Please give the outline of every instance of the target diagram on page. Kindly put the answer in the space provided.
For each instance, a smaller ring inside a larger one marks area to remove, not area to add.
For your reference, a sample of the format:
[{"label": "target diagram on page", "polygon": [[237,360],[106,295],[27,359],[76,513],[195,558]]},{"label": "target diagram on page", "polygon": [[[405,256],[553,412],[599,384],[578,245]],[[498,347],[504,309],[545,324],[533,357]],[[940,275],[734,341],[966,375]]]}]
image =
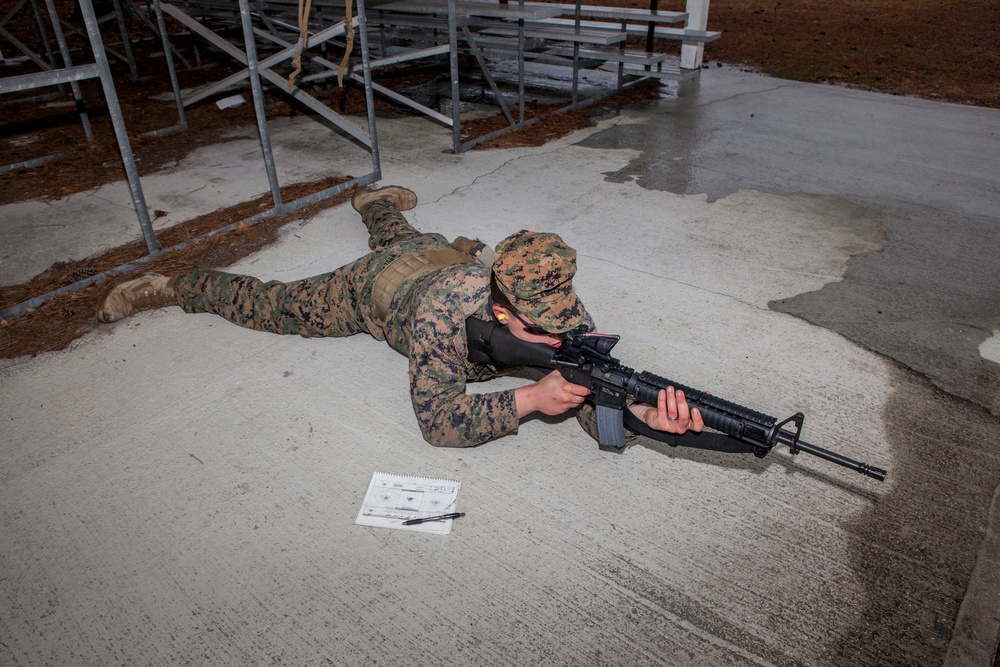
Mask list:
[{"label": "target diagram on page", "polygon": [[[404,520],[429,517],[455,511],[460,482],[450,480],[376,472],[373,476],[357,519],[357,524],[397,528]],[[449,532],[451,521],[423,525],[423,530],[431,532]]]}]

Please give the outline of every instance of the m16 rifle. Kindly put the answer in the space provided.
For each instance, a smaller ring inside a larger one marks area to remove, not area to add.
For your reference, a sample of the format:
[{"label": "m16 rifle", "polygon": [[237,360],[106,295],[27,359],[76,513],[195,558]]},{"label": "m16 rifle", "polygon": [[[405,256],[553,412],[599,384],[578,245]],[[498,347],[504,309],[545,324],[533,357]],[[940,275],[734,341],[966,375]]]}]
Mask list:
[{"label": "m16 rifle", "polygon": [[[804,417],[801,411],[780,422],[776,418],[648,372],[638,372],[621,364],[610,352],[621,338],[616,335],[571,332],[562,336],[562,344],[557,348],[520,340],[499,324],[471,317],[466,320],[470,361],[477,363],[488,363],[499,366],[527,366],[556,369],[569,381],[588,388],[591,392],[588,398],[595,405],[599,446],[620,449],[626,445],[625,429],[673,445],[689,446],[733,453],[746,452],[763,459],[777,444],[787,445],[792,454],[804,452],[848,468],[883,482],[887,471],[800,440]],[[696,433],[680,437],[650,428],[627,409],[630,400],[656,406],[659,391],[671,386],[682,392],[690,406],[698,408],[706,426],[729,438],[702,438]]]}]

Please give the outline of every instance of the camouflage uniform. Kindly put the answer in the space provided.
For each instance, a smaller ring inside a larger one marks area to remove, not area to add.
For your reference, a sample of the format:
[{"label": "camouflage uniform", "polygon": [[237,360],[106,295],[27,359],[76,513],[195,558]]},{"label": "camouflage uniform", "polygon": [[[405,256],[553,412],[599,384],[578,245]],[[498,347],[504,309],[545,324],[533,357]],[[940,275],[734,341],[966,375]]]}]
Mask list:
[{"label": "camouflage uniform", "polygon": [[[473,446],[519,430],[513,390],[471,395],[464,392],[468,381],[484,381],[500,374],[501,368],[468,362],[465,320],[470,314],[487,321],[493,318],[488,308],[490,269],[478,263],[451,266],[420,275],[401,284],[389,306],[384,323],[377,316],[371,288],[380,272],[397,257],[414,251],[450,248],[449,241],[439,234],[421,234],[408,223],[393,202],[377,198],[360,211],[369,231],[371,253],[333,272],[289,283],[264,282],[252,277],[202,269],[178,277],[173,284],[180,304],[189,313],[204,312],[216,313],[241,326],[281,334],[298,334],[305,337],[344,336],[367,332],[408,357],[412,404],[424,438],[434,446]],[[577,418],[592,437],[596,437],[592,407],[579,408]],[[592,325],[584,310],[582,316]]]}]

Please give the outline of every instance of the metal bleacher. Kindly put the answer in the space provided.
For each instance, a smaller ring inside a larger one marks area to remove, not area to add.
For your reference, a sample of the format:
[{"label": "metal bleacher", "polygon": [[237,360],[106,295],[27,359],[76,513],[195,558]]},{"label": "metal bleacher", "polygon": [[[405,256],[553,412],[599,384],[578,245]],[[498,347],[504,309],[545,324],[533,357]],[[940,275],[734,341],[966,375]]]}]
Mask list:
[{"label": "metal bleacher", "polygon": [[[454,66],[455,53],[472,54],[509,124],[500,133],[534,122],[524,117],[524,66],[533,63],[561,66],[571,71],[570,102],[554,111],[577,109],[651,78],[684,81],[699,76],[704,43],[717,39],[721,33],[705,31],[708,0],[688,0],[685,11],[659,11],[559,3],[438,0],[400,0],[388,2],[369,2],[371,43],[383,45],[383,53],[388,55],[390,46],[398,52],[411,48],[437,55],[443,52],[432,50],[448,36],[449,52],[453,56],[452,79],[452,118],[444,123],[453,129],[454,152],[461,152],[499,133],[462,142],[457,105],[460,73]],[[516,61],[518,69],[516,118],[503,102],[503,96],[490,74],[487,59]],[[617,82],[607,91],[584,98],[579,93],[580,73],[588,68],[618,72]],[[668,40],[681,42],[681,56],[674,65],[668,65],[669,56],[662,47]],[[646,49],[629,48],[628,39],[636,36],[647,37]]]},{"label": "metal bleacher", "polygon": [[[304,86],[333,76],[346,77],[375,94],[385,96],[451,129],[456,154],[502,133],[535,122],[525,115],[525,68],[538,64],[567,68],[571,83],[567,104],[555,105],[554,112],[580,108],[651,78],[682,81],[700,76],[702,45],[719,37],[719,33],[705,30],[708,0],[688,0],[684,11],[655,11],[572,4],[486,0],[373,0],[358,2],[350,23],[360,38],[361,46],[348,61],[343,54],[352,52],[345,40],[352,3],[341,0],[312,0],[308,17],[308,41],[300,37],[299,0],[239,0],[247,4],[257,48],[263,52],[257,68],[263,80],[278,89],[289,81],[276,70],[298,53],[310,67],[296,83]],[[233,0],[159,0],[162,11],[243,64],[248,62],[239,43],[241,18]],[[448,109],[435,109],[429,104],[374,80],[382,70],[435,66],[448,70],[450,87]],[[460,115],[462,86],[474,79],[495,103],[508,124],[497,132],[463,141]],[[617,72],[616,82],[600,93],[580,96],[580,73],[589,69]],[[241,73],[218,82],[183,100],[186,107],[247,79],[250,66]],[[351,134],[350,123],[314,101],[303,89],[292,86],[295,98]],[[517,80],[501,85],[492,72],[496,61],[516,62]],[[681,42],[680,59],[665,52],[665,42]],[[630,47],[635,42],[637,37],[646,37],[646,49]],[[320,46],[326,53],[314,53]]]},{"label": "metal bleacher", "polygon": [[[253,9],[249,0],[181,0],[174,2],[153,1],[158,20],[162,22],[164,14],[179,22],[196,35],[243,66],[242,70],[183,98],[173,77],[174,92],[181,106],[189,106],[244,82],[249,82],[254,104],[266,170],[276,208],[282,212],[290,210],[290,204],[283,204],[267,128],[263,94],[264,81],[280,94],[304,106],[369,152],[372,159],[372,172],[296,202],[296,207],[359,185],[367,185],[381,177],[370,75],[366,30],[359,30],[361,44],[360,57],[366,94],[367,128],[328,107],[290,77],[275,70],[306,51],[306,35],[309,48],[316,48],[343,36],[342,49],[350,54],[355,28],[364,26],[364,2],[359,0],[357,14],[352,16],[341,6],[316,3],[316,11],[310,11],[307,21],[299,25],[299,3],[282,0],[255,0]],[[169,49],[166,53],[168,66],[173,68]],[[261,59],[258,48],[270,52]]]}]

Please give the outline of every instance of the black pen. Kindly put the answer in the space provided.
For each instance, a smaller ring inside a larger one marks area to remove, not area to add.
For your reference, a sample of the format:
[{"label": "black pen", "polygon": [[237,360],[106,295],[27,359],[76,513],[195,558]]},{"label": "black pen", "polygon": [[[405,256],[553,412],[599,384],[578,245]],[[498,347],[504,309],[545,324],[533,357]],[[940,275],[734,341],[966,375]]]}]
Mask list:
[{"label": "black pen", "polygon": [[453,513],[430,517],[424,518],[417,518],[403,521],[402,525],[406,526],[415,525],[427,522],[441,521],[458,518],[464,516],[465,512],[456,512],[458,513]]}]

